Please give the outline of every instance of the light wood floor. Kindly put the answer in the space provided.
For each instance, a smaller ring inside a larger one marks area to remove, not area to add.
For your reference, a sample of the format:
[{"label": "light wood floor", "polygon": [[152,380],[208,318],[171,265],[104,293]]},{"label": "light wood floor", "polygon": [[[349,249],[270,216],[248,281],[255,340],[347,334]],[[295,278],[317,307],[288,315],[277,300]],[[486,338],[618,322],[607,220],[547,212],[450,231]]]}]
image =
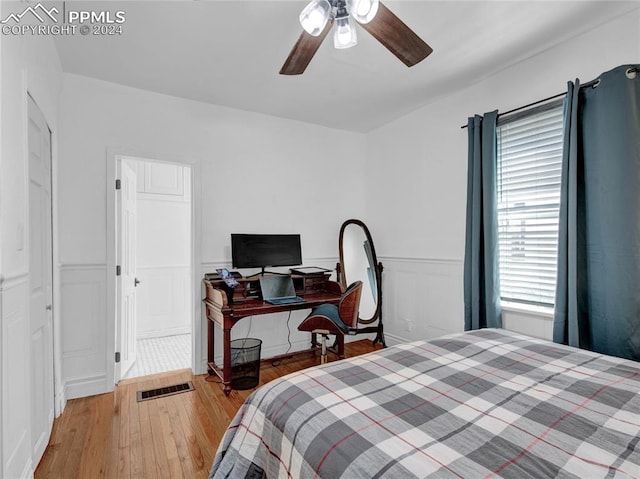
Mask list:
[{"label": "light wood floor", "polygon": [[[252,391],[232,391],[229,397],[224,396],[220,384],[212,382],[213,378],[205,375],[193,376],[189,369],[120,381],[114,392],[68,401],[63,414],[55,420],[49,445],[35,473],[35,478],[76,478],[80,479],[107,478],[207,478],[218,445],[229,423],[245,399]],[[260,374],[261,384],[290,373],[319,363],[319,358],[306,354],[282,361],[280,365],[263,364]],[[194,383],[195,391],[137,403],[136,392],[190,381]],[[346,344],[346,356],[356,356],[376,349],[368,339]]]}]

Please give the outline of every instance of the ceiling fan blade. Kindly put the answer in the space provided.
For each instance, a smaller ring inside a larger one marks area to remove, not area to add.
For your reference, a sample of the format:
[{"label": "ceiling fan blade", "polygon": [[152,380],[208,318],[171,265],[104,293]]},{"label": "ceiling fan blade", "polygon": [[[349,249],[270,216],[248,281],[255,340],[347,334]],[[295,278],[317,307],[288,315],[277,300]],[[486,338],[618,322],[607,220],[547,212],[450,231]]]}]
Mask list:
[{"label": "ceiling fan blade", "polygon": [[426,43],[391,11],[381,3],[380,3],[375,17],[369,23],[360,25],[397,57],[406,65],[410,67],[418,63],[428,56],[434,50]]},{"label": "ceiling fan blade", "polygon": [[333,18],[330,18],[322,32],[317,36],[313,36],[309,34],[304,30],[300,36],[282,67],[279,73],[285,75],[298,75],[303,73],[333,25]]}]

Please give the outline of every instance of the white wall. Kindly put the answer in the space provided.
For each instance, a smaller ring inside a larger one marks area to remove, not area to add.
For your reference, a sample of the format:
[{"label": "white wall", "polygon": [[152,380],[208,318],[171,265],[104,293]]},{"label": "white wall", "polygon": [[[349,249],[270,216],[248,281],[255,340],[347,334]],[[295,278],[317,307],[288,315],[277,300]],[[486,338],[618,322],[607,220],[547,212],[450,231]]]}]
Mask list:
[{"label": "white wall", "polygon": [[[467,131],[459,127],[467,123],[467,117],[496,109],[504,111],[565,91],[567,81],[579,78],[584,82],[596,78],[598,74],[622,64],[640,62],[640,13],[635,11],[509,68],[466,89],[436,101],[367,135],[367,221],[375,239],[378,253],[385,266],[385,330],[391,342],[412,338],[426,338],[463,329],[463,272],[466,202]],[[551,319],[545,315],[504,311],[505,327],[549,338],[551,334]],[[461,65],[461,75],[473,75]]]},{"label": "white wall", "polygon": [[191,333],[190,301],[191,296],[191,238],[191,201],[190,170],[186,166],[154,162],[133,161],[138,180],[137,205],[136,275],[140,282],[137,289],[137,339]]},{"label": "white wall", "polygon": [[[31,476],[36,465],[31,458],[30,418],[31,411],[29,399],[31,395],[30,374],[29,301],[28,295],[29,265],[29,200],[27,158],[27,91],[29,91],[44,114],[53,134],[53,157],[54,175],[58,156],[58,96],[61,86],[61,65],[51,37],[3,35],[0,41],[0,224],[0,302],[1,373],[0,416],[1,435],[0,442],[0,476],[10,478]],[[23,9],[25,4],[14,2],[0,2],[0,18]],[[57,307],[54,311],[55,336],[58,340],[59,317]],[[63,401],[61,390],[57,389],[59,402]]]},{"label": "white wall", "polygon": [[[200,205],[201,217],[195,220],[201,227],[202,257],[197,260],[198,274],[222,266],[230,267],[230,232],[301,233],[305,264],[334,267],[337,257],[337,236],[342,221],[349,217],[360,217],[364,211],[364,135],[170,97],[65,73],[62,97],[62,162],[59,169],[60,247],[63,298],[68,298],[64,305],[64,374],[69,398],[110,390],[109,375],[114,363],[108,355],[113,320],[100,305],[110,306],[106,293],[112,279],[107,270],[108,248],[107,237],[107,194],[111,195],[111,182],[106,176],[113,151],[136,151],[136,156],[181,162],[187,157],[199,164],[201,190],[194,184],[193,201]],[[285,314],[253,320],[252,331],[263,339],[265,351],[282,352],[288,348]],[[200,339],[201,354],[197,361],[204,373],[206,353],[205,323],[199,313],[194,334]],[[248,331],[248,320],[243,320],[233,332],[237,338]],[[292,319],[293,342],[307,343],[307,335],[299,335]]]}]

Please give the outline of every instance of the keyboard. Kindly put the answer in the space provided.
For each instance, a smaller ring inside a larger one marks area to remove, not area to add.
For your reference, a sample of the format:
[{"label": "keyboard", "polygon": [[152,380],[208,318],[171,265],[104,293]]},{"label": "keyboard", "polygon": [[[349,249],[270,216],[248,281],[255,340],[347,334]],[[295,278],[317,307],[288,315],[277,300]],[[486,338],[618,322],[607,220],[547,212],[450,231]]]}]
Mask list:
[{"label": "keyboard", "polygon": [[304,299],[300,297],[287,297],[283,298],[274,298],[266,300],[268,303],[273,304],[279,305],[282,304],[288,304],[295,303],[304,302]]}]

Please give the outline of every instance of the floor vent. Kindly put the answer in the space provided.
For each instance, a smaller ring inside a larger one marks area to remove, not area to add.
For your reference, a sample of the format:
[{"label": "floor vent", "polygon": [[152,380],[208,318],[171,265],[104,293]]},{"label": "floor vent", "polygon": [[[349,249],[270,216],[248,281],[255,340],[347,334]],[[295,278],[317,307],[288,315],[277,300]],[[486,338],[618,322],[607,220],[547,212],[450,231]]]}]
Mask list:
[{"label": "floor vent", "polygon": [[185,392],[192,391],[195,389],[192,382],[188,380],[188,382],[180,384],[153,389],[149,390],[139,391],[137,393],[137,401],[139,402],[180,393]]}]

